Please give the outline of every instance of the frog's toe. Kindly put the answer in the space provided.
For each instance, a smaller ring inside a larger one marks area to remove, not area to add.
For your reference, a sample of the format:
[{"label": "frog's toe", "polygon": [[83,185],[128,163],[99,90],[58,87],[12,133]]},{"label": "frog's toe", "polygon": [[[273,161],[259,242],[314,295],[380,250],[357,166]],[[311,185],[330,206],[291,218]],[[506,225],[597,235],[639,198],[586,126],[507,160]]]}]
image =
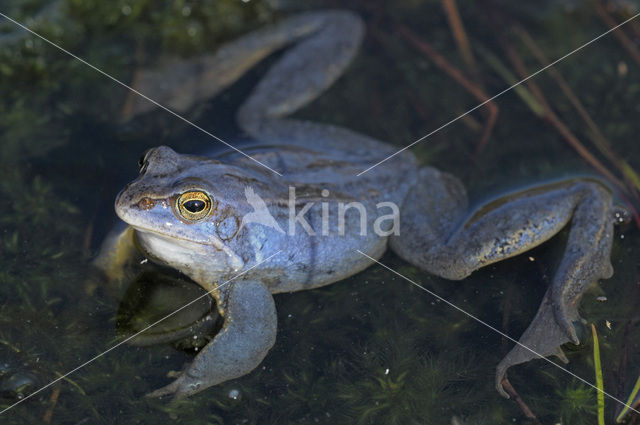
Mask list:
[{"label": "frog's toe", "polygon": [[580,319],[576,311],[572,312],[569,308],[564,302],[561,302],[557,304],[554,303],[555,309],[554,313],[555,321],[557,325],[566,335],[570,342],[576,345],[580,345],[580,341],[577,332],[573,323],[575,319]]},{"label": "frog's toe", "polygon": [[166,396],[175,394],[178,390],[177,380],[170,384],[149,393],[145,394],[145,398],[158,398]]},{"label": "frog's toe", "polygon": [[508,398],[508,394],[503,389],[502,382],[506,375],[507,370],[511,367],[538,358],[542,358],[553,355],[559,357],[564,363],[568,360],[560,348],[565,343],[578,341],[577,333],[572,323],[573,319],[577,319],[577,312],[570,308],[558,309],[553,301],[549,290],[544,298],[540,307],[532,322],[523,334],[517,344],[504,358],[497,367],[495,384],[498,391],[504,396]]},{"label": "frog's toe", "polygon": [[190,376],[186,373],[181,373],[173,382],[165,386],[145,395],[146,398],[159,398],[167,396],[173,396],[172,400],[175,401],[183,399],[200,391],[201,391],[203,383],[199,380]]}]

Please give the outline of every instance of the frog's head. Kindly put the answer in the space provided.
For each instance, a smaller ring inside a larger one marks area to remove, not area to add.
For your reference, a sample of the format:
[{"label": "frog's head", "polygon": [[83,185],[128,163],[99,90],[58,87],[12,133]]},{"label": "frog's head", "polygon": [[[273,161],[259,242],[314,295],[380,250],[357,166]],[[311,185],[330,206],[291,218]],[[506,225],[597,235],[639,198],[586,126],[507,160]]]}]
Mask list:
[{"label": "frog's head", "polygon": [[242,269],[245,261],[242,255],[242,243],[237,240],[240,229],[244,201],[243,188],[237,178],[240,171],[234,166],[221,163],[212,159],[178,154],[168,147],[160,146],[147,151],[140,161],[140,176],[121,191],[115,202],[115,209],[118,216],[135,229],[138,246],[151,258],[182,271],[188,275],[216,277]]}]

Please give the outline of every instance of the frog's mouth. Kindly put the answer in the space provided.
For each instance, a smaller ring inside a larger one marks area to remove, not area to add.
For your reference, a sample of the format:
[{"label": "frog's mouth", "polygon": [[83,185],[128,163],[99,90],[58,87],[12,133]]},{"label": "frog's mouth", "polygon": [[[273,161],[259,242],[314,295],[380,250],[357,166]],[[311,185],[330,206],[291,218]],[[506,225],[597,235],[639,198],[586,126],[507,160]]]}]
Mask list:
[{"label": "frog's mouth", "polygon": [[156,230],[147,229],[132,225],[135,231],[134,240],[139,250],[154,261],[168,265],[182,271],[194,269],[212,269],[217,272],[221,273],[238,272],[244,267],[245,261],[229,247],[212,238],[211,242],[198,241],[172,235],[165,234]]}]

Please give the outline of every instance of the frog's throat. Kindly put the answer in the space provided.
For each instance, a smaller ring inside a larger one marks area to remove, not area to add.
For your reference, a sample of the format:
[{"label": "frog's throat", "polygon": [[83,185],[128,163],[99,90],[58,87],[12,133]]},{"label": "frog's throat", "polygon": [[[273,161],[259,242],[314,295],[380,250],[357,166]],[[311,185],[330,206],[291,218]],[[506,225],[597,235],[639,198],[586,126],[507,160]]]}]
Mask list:
[{"label": "frog's throat", "polygon": [[[137,235],[138,232],[142,234],[146,233],[151,234],[170,241],[181,241],[186,243],[199,245],[203,247],[211,247],[225,254],[229,265],[235,274],[244,268],[245,262],[242,257],[235,253],[231,248],[227,246],[221,241],[214,237],[213,237],[206,241],[198,241],[166,234],[164,233],[142,227],[131,225]],[[135,237],[134,241],[140,251],[155,258],[153,253],[143,247],[137,237]]]}]

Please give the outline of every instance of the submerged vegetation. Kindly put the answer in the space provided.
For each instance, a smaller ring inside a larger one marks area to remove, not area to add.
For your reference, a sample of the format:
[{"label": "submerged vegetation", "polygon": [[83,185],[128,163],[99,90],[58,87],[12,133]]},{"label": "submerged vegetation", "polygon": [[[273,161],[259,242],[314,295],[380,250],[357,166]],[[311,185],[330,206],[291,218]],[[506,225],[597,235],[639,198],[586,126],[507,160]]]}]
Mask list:
[{"label": "submerged vegetation", "polygon": [[[179,423],[202,424],[243,423],[471,424],[500,423],[597,423],[596,391],[546,362],[538,361],[511,369],[509,377],[523,404],[500,398],[493,386],[494,367],[512,343],[381,268],[374,267],[343,282],[321,289],[277,296],[279,327],[277,344],[258,370],[174,405],[141,396],[165,383],[167,370],[180,370],[191,354],[165,345],[141,348],[122,346],[5,413],[1,423]],[[117,343],[117,317],[126,289],[89,288],[84,283],[94,278],[89,262],[114,221],[112,203],[116,192],[135,174],[138,155],[153,145],[167,144],[182,152],[199,151],[213,144],[200,133],[159,112],[127,126],[118,123],[129,95],[126,89],[0,17],[0,407],[0,411]],[[58,0],[56,11],[28,20],[55,2],[10,0],[1,12],[33,26],[42,35],[128,84],[137,71],[165,55],[194,55],[210,51],[225,41],[301,9],[344,6],[361,14],[368,24],[368,35],[355,65],[327,94],[299,113],[300,117],[340,124],[402,147],[466,111],[542,65],[536,46],[551,61],[609,29],[608,18],[618,22],[638,11],[624,2],[550,0],[528,4],[505,1],[400,0],[387,9],[384,2],[253,0],[160,1],[144,0]],[[420,158],[462,178],[474,200],[522,183],[577,174],[599,174],[612,185],[621,204],[638,210],[639,123],[640,64],[631,47],[613,33],[554,67],[561,79],[545,73],[436,134],[414,147]],[[384,263],[510,335],[518,337],[533,316],[564,247],[562,236],[525,255],[484,269],[464,281],[452,283],[423,273],[389,254]],[[637,258],[640,246],[636,225],[619,226],[613,252],[614,278],[602,282],[584,298],[580,313],[598,326],[605,389],[625,400],[640,373]],[[197,124],[225,138],[238,136],[232,123],[233,112],[266,67],[262,66],[217,98],[188,114]],[[583,344],[568,351],[570,371],[593,382],[589,331],[584,331]],[[621,409],[606,398],[605,420],[612,422]],[[640,20],[623,29],[628,39],[640,37]],[[566,92],[568,86],[587,116]],[[452,24],[458,15],[463,28]]]},{"label": "submerged vegetation", "polygon": [[596,393],[594,389],[581,382],[572,381],[569,385],[557,389],[556,394],[559,402],[557,416],[562,424],[584,424],[593,423],[593,418],[597,412]]}]

